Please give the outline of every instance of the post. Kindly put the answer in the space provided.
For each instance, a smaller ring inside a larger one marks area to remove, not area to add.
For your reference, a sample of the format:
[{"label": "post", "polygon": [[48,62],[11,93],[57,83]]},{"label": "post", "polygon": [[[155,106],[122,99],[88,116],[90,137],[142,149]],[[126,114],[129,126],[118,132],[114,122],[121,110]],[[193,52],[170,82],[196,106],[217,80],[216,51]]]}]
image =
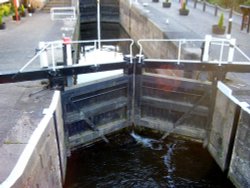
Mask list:
[{"label": "post", "polygon": [[38,48],[39,46],[39,51],[42,50],[43,50],[40,55],[39,58],[40,56],[40,67],[43,68],[47,68],[48,66],[48,62],[47,53],[45,49],[44,50],[45,44],[45,42],[39,42]]},{"label": "post", "polygon": [[206,2],[207,1],[203,0],[203,12],[205,12],[206,8]]},{"label": "post", "polygon": [[72,65],[73,64],[72,57],[72,52],[71,43],[71,39],[68,37],[64,37],[63,42],[66,46],[66,64],[68,65]]},{"label": "post", "polygon": [[[64,37],[63,41],[64,47],[64,54],[66,51],[66,55],[64,57],[64,64],[68,65],[66,66],[71,66],[73,64],[72,57],[71,39],[68,37]],[[73,80],[72,76],[67,76],[67,86],[72,86],[73,84]],[[66,59],[66,63],[65,61]]]},{"label": "post", "polygon": [[249,10],[248,17],[247,29],[247,33],[249,33],[250,31],[250,12]]},{"label": "post", "polygon": [[208,62],[209,60],[209,51],[210,43],[212,39],[212,36],[210,35],[206,35],[205,37],[205,41],[203,53],[202,60],[204,62]]},{"label": "post", "polygon": [[243,13],[242,17],[241,28],[241,32],[244,28],[245,17],[247,16],[247,15]]},{"label": "post", "polygon": [[19,1],[18,0],[14,0],[13,4],[14,2],[14,9],[16,20],[17,21],[21,20],[20,19],[18,12],[19,5]]},{"label": "post", "polygon": [[232,15],[233,17],[233,8],[231,8],[229,15],[228,29],[227,34],[227,38],[231,38],[232,22],[233,20]]},{"label": "post", "polygon": [[197,6],[197,4],[198,0],[195,0],[194,3],[194,8],[198,7]]},{"label": "post", "polygon": [[100,0],[97,0],[97,31],[98,37],[97,35],[98,41],[98,48],[100,51],[101,47],[101,31],[100,16]]},{"label": "post", "polygon": [[229,43],[229,47],[228,58],[228,62],[229,64],[233,62],[234,54],[235,51],[236,39],[231,39]]},{"label": "post", "polygon": [[214,15],[215,16],[219,15],[218,14],[218,5],[216,3]]}]

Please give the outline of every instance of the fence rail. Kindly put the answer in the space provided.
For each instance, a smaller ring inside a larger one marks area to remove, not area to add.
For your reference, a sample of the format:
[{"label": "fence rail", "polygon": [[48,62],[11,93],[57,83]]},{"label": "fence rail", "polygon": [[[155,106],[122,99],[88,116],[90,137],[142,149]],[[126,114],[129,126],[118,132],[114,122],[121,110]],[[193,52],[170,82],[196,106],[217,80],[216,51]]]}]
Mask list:
[{"label": "fence rail", "polygon": [[215,4],[211,4],[205,1],[197,0],[193,0],[193,8],[201,9],[204,12],[212,14],[216,17],[221,13],[222,13],[226,15],[225,18],[229,21],[234,23],[238,25],[242,25],[242,21],[243,17],[242,13],[237,12],[232,8],[227,8],[227,9]]},{"label": "fence rail", "polygon": [[76,20],[76,11],[75,7],[53,7],[53,9],[52,7],[50,11],[51,17],[51,18],[53,21],[56,20]]},{"label": "fence rail", "polygon": [[[236,44],[236,39],[231,39],[213,38],[209,35],[204,39],[140,39],[137,43],[139,47],[139,64],[143,55],[143,50],[146,45],[153,42],[161,43],[163,45],[167,43],[175,44],[177,50],[175,55],[176,59],[170,58],[166,58],[164,59],[160,57],[155,57],[149,60],[165,61],[172,62],[177,62],[177,64],[184,63],[199,63],[204,62],[216,64],[220,65],[225,64],[245,64],[250,65],[250,59]],[[193,57],[188,58],[184,58],[183,53],[185,52],[185,48],[189,48],[200,49],[200,60],[191,58]]]}]

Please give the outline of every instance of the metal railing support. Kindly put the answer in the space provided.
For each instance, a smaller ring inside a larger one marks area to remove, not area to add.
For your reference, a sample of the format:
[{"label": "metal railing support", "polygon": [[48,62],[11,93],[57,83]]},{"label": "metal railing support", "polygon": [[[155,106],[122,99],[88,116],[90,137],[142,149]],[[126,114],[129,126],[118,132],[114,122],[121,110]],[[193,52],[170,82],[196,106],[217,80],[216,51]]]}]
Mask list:
[{"label": "metal railing support", "polygon": [[50,12],[51,18],[51,20],[76,20],[76,11],[75,7],[55,7],[51,8]]},{"label": "metal railing support", "polygon": [[210,35],[206,35],[205,38],[205,42],[203,52],[202,61],[204,62],[208,62],[209,60],[209,53],[210,45],[212,38],[212,36]]},{"label": "metal railing support", "polygon": [[230,42],[229,46],[228,59],[228,63],[231,63],[229,64],[233,63],[235,49],[236,41],[236,39],[231,39]]},{"label": "metal railing support", "polygon": [[[43,68],[47,68],[49,66],[47,54],[46,50],[43,50],[40,56],[40,67]],[[38,47],[39,45],[39,51],[43,49],[45,46],[45,42],[39,42],[39,43]]]}]

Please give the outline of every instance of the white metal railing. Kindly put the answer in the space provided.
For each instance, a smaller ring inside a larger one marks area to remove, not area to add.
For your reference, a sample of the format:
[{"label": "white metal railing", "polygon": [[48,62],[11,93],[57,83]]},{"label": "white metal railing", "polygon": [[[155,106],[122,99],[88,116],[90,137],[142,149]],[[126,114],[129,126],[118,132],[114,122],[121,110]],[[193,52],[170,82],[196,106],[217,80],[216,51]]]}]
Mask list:
[{"label": "white metal railing", "polygon": [[75,7],[54,7],[50,9],[51,20],[76,20],[76,11]]},{"label": "white metal railing", "polygon": [[129,52],[130,62],[132,63],[133,54],[133,50],[134,40],[132,39],[125,38],[123,39],[110,39],[94,40],[87,40],[73,41],[70,43],[75,44],[87,44],[92,43],[93,45],[93,50],[95,50],[99,49],[99,44],[101,47],[101,49],[99,50],[105,49],[105,45],[103,44],[107,44],[115,42],[127,42],[131,43],[129,45]]},{"label": "white metal railing", "polygon": [[[150,43],[160,43],[160,49],[156,49],[159,51],[163,49],[168,47],[164,46],[164,43],[168,43],[172,46],[169,47],[175,49],[175,51],[171,50],[177,54],[170,54],[176,58],[171,58],[167,57],[165,58],[159,57],[147,58],[148,61],[171,62],[179,64],[182,63],[199,63],[203,62],[217,64],[220,66],[223,64],[235,64],[242,65],[240,64],[250,65],[250,57],[241,50],[236,44],[235,39],[229,39],[213,38],[208,36],[204,39],[142,39],[137,41],[139,48],[139,63],[141,63],[145,45],[146,47],[150,46]],[[72,45],[86,46],[88,45],[93,50],[101,50],[105,51],[105,45],[109,44],[113,45],[113,43],[127,43],[125,47],[128,47],[129,52],[130,62],[132,63],[133,58],[133,54],[132,49],[135,42],[131,39],[105,39],[100,41],[98,40],[65,41],[61,40],[52,42],[40,42],[39,47],[37,54],[28,61],[18,72],[24,72],[28,66],[40,59],[40,68],[52,68],[54,71],[61,66],[56,64],[58,62],[63,62],[63,44],[67,45],[66,46],[67,56],[67,65],[72,65]],[[199,59],[195,59],[184,56],[190,48],[199,49],[198,52]],[[116,49],[109,49],[115,52]],[[99,48],[99,41],[101,45],[101,48]],[[237,55],[239,57],[234,57]]]},{"label": "white metal railing", "polygon": [[[49,66],[49,62],[51,62],[53,70],[56,70],[56,65],[55,50],[59,48],[62,53],[62,48],[63,41],[56,41],[52,42],[43,42],[41,46],[41,42],[39,45],[39,48],[36,54],[17,72],[21,73],[24,72],[25,69],[32,64],[32,63],[37,62],[38,58],[40,58],[40,67],[43,68],[44,68]],[[62,54],[60,55],[62,58]],[[45,60],[47,62],[44,62]],[[50,54],[49,56],[47,55]],[[41,62],[42,60],[43,62]],[[37,67],[39,67],[38,65]]]},{"label": "white metal railing", "polygon": [[[18,71],[20,73],[25,72],[30,65],[36,63],[40,60],[40,66],[37,65],[37,68],[52,68],[53,72],[54,71],[58,68],[63,67],[59,65],[58,67],[57,62],[63,62],[63,52],[62,47],[63,49],[63,44],[66,44],[67,52],[67,57],[73,57],[71,56],[72,50],[72,45],[92,44],[94,50],[98,50],[98,43],[99,43],[99,40],[90,40],[74,41],[70,41],[70,40],[66,42],[62,40],[58,40],[60,41],[46,42],[40,42],[39,44],[39,48],[36,54]],[[123,43],[129,42],[128,43],[130,62],[132,62],[133,54],[132,49],[134,42],[132,39],[105,39],[100,41],[102,48],[100,49],[99,50],[103,50],[105,49],[105,45],[103,44],[108,44],[116,42]],[[68,65],[72,65],[72,63],[70,63],[66,64]],[[72,60],[73,59],[69,60],[72,62]]]},{"label": "white metal railing", "polygon": [[[151,43],[161,43],[160,47],[159,52],[158,57],[151,57],[146,60],[156,61],[177,62],[177,64],[184,63],[197,63],[204,62],[217,64],[219,65],[231,63],[232,64],[250,64],[250,57],[241,50],[239,48],[236,44],[236,40],[234,39],[213,38],[209,35],[204,39],[141,39],[137,41],[139,48],[139,62],[141,62],[141,57],[143,56],[143,52],[147,46]],[[188,49],[192,49],[192,48],[197,50],[200,56],[199,60],[194,58],[189,59],[185,57],[185,53],[187,54]],[[177,54],[171,54],[172,57],[174,56],[174,58],[169,57],[162,58],[159,54],[161,53],[160,50],[163,50],[165,48],[172,48],[172,53],[174,52]],[[168,45],[173,45],[170,47],[166,46]]]}]

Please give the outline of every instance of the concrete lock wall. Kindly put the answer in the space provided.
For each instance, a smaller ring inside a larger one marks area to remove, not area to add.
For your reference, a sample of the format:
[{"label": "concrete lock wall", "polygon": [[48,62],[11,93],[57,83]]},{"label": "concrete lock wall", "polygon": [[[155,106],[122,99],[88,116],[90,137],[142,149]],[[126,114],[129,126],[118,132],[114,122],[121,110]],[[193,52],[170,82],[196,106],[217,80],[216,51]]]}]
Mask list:
[{"label": "concrete lock wall", "polygon": [[220,81],[218,84],[218,90],[212,123],[208,148],[210,152],[223,171],[228,172],[228,176],[236,187],[250,187],[250,121],[250,115],[249,104],[246,103],[239,100],[239,96],[234,96],[232,89]]},{"label": "concrete lock wall", "polygon": [[239,122],[235,141],[233,150],[233,154],[231,160],[229,172],[229,177],[232,181],[237,187],[250,187],[250,111],[242,109]]},{"label": "concrete lock wall", "polygon": [[231,140],[231,136],[233,133],[233,128],[237,106],[238,105],[234,103],[228,98],[219,90],[217,93],[215,106],[211,128],[208,148],[210,152],[214,158],[221,168],[222,170],[226,170],[227,157],[229,153],[229,144]]},{"label": "concrete lock wall", "polygon": [[66,152],[64,144],[64,135],[62,113],[60,93],[59,91],[56,91],[53,97],[53,99],[49,108],[45,110],[46,114],[37,127],[31,137],[23,152],[19,158],[16,165],[8,177],[0,186],[5,188],[12,187],[62,187],[66,171]]}]

